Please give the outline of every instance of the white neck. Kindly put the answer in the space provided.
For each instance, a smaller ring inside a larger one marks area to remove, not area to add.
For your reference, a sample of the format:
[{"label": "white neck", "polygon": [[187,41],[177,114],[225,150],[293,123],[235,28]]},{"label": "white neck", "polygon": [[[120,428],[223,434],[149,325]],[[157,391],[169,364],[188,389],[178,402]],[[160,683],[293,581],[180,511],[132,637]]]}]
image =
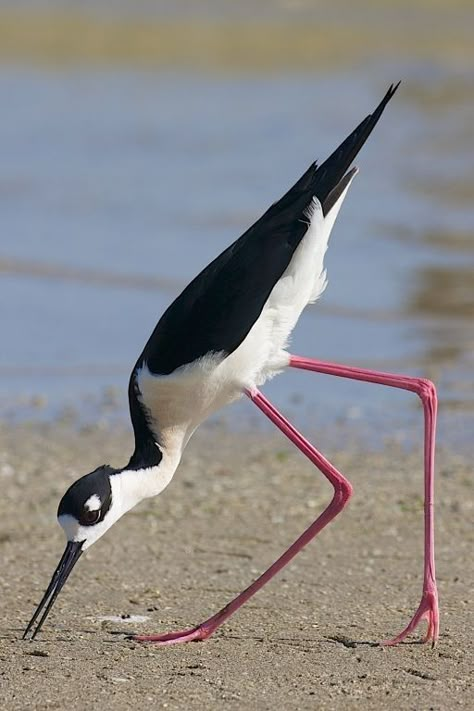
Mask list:
[{"label": "white neck", "polygon": [[130,470],[126,469],[110,477],[112,492],[112,503],[113,509],[117,506],[120,510],[119,517],[132,508],[144,499],[158,495],[165,489],[170,482],[176,470],[181,458],[181,450],[175,450],[171,455],[164,449],[162,459],[158,465],[146,468]]}]

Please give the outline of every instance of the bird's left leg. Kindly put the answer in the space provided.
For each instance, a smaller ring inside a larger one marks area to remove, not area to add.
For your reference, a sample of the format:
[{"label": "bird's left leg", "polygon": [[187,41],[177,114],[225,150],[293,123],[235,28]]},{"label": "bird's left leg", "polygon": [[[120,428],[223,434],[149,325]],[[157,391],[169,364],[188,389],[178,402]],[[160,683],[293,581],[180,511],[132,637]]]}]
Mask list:
[{"label": "bird's left leg", "polygon": [[175,644],[181,642],[202,640],[206,639],[296,556],[346,505],[352,493],[352,487],[342,474],[299,433],[257,389],[244,391],[252,401],[300,450],[323,474],[330,482],[334,488],[334,492],[332,500],[323,512],[283,554],[258,578],[247,588],[214,615],[196,627],[187,630],[156,635],[146,636],[132,636],[135,641],[152,642],[163,645]]},{"label": "bird's left leg", "polygon": [[297,356],[290,356],[289,366],[296,368],[356,380],[374,383],[415,392],[421,398],[424,414],[424,558],[424,569],[422,598],[417,610],[406,628],[394,639],[385,641],[384,644],[391,645],[397,644],[413,631],[424,618],[428,621],[428,627],[424,642],[431,640],[434,647],[439,635],[439,620],[438,597],[435,573],[434,542],[434,473],[435,439],[437,408],[437,398],[435,386],[427,379],[387,373],[354,367]]}]

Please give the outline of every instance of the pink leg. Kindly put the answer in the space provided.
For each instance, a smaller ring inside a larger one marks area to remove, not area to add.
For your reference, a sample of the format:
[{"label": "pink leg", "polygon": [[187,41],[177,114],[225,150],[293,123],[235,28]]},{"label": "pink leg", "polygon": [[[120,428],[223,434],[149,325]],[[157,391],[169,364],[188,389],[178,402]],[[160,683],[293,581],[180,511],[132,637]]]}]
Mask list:
[{"label": "pink leg", "polygon": [[416,629],[421,620],[426,619],[428,623],[427,632],[424,641],[431,640],[434,647],[439,635],[439,621],[438,598],[435,574],[434,545],[434,469],[435,435],[437,408],[437,399],[435,387],[429,380],[380,372],[330,363],[297,356],[291,356],[289,366],[296,368],[403,389],[415,392],[420,398],[423,405],[425,426],[424,443],[424,554],[424,569],[422,597],[418,608],[407,627],[394,639],[382,643],[388,645],[397,644]]},{"label": "pink leg", "polygon": [[133,636],[134,640],[146,642],[155,642],[163,645],[195,640],[205,640],[248,600],[270,580],[344,508],[352,493],[352,488],[349,482],[334,468],[332,464],[311,445],[271,404],[256,388],[255,390],[245,392],[257,406],[303,453],[314,464],[318,467],[334,487],[334,495],[329,505],[324,511],[278,560],[274,563],[255,581],[220,611],[196,627],[185,631],[148,636]]}]

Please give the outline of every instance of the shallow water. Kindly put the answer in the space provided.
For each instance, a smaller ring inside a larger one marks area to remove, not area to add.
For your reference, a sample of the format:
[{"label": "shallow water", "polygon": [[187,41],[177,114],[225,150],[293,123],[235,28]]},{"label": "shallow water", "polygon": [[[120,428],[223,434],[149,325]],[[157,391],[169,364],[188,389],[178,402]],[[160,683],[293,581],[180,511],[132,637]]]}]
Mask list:
[{"label": "shallow water", "polygon": [[[125,391],[130,368],[163,309],[204,265],[248,227],[316,158],[323,160],[379,100],[390,81],[409,75],[356,163],[361,169],[338,219],[327,257],[329,286],[321,301],[306,310],[293,337],[294,352],[353,364],[432,377],[439,386],[441,406],[440,436],[443,441],[468,441],[473,422],[474,198],[474,81],[471,72],[420,64],[414,69],[402,64],[372,69],[369,81],[364,71],[318,75],[300,72],[283,75],[217,75],[112,69],[36,70],[3,66],[0,70],[0,92],[6,99],[0,119],[0,212],[1,216],[0,293],[3,333],[0,361],[1,412],[6,418],[51,417],[63,412],[88,418],[126,415]],[[270,383],[267,392],[309,426],[351,417],[373,441],[390,435],[391,427],[407,430],[422,419],[410,394],[297,373],[283,376]]]}]

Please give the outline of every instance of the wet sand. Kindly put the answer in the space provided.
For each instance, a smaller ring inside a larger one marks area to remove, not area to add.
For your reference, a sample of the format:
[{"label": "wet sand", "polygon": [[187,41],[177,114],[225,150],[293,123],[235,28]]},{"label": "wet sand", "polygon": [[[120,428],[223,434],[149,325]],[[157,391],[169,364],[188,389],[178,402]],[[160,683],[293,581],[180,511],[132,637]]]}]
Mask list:
[{"label": "wet sand", "polygon": [[[177,629],[200,622],[248,584],[316,517],[330,497],[330,487],[283,438],[264,434],[229,434],[220,425],[200,431],[190,444],[174,481],[158,499],[144,502],[122,520],[81,559],[36,642],[21,642],[21,633],[42,594],[63,549],[62,534],[54,519],[57,502],[70,480],[104,462],[120,465],[130,451],[130,435],[97,427],[79,432],[62,424],[0,426],[0,550],[3,566],[1,579],[0,682],[2,709],[164,708],[173,709],[449,709],[472,708],[472,542],[472,472],[467,459],[448,451],[439,452],[437,478],[437,558],[441,608],[441,637],[436,649],[417,644],[423,629],[408,643],[386,650],[375,643],[402,630],[419,602],[422,568],[422,454],[402,452],[394,442],[379,453],[359,450],[341,427],[338,448],[326,452],[355,485],[355,495],[347,510],[276,578],[208,641],[162,648],[131,642],[124,637],[129,632],[150,633]],[[148,618],[143,622],[127,622],[127,615]],[[126,616],[118,621],[100,619],[109,616]],[[313,437],[324,450],[324,436]]]}]

